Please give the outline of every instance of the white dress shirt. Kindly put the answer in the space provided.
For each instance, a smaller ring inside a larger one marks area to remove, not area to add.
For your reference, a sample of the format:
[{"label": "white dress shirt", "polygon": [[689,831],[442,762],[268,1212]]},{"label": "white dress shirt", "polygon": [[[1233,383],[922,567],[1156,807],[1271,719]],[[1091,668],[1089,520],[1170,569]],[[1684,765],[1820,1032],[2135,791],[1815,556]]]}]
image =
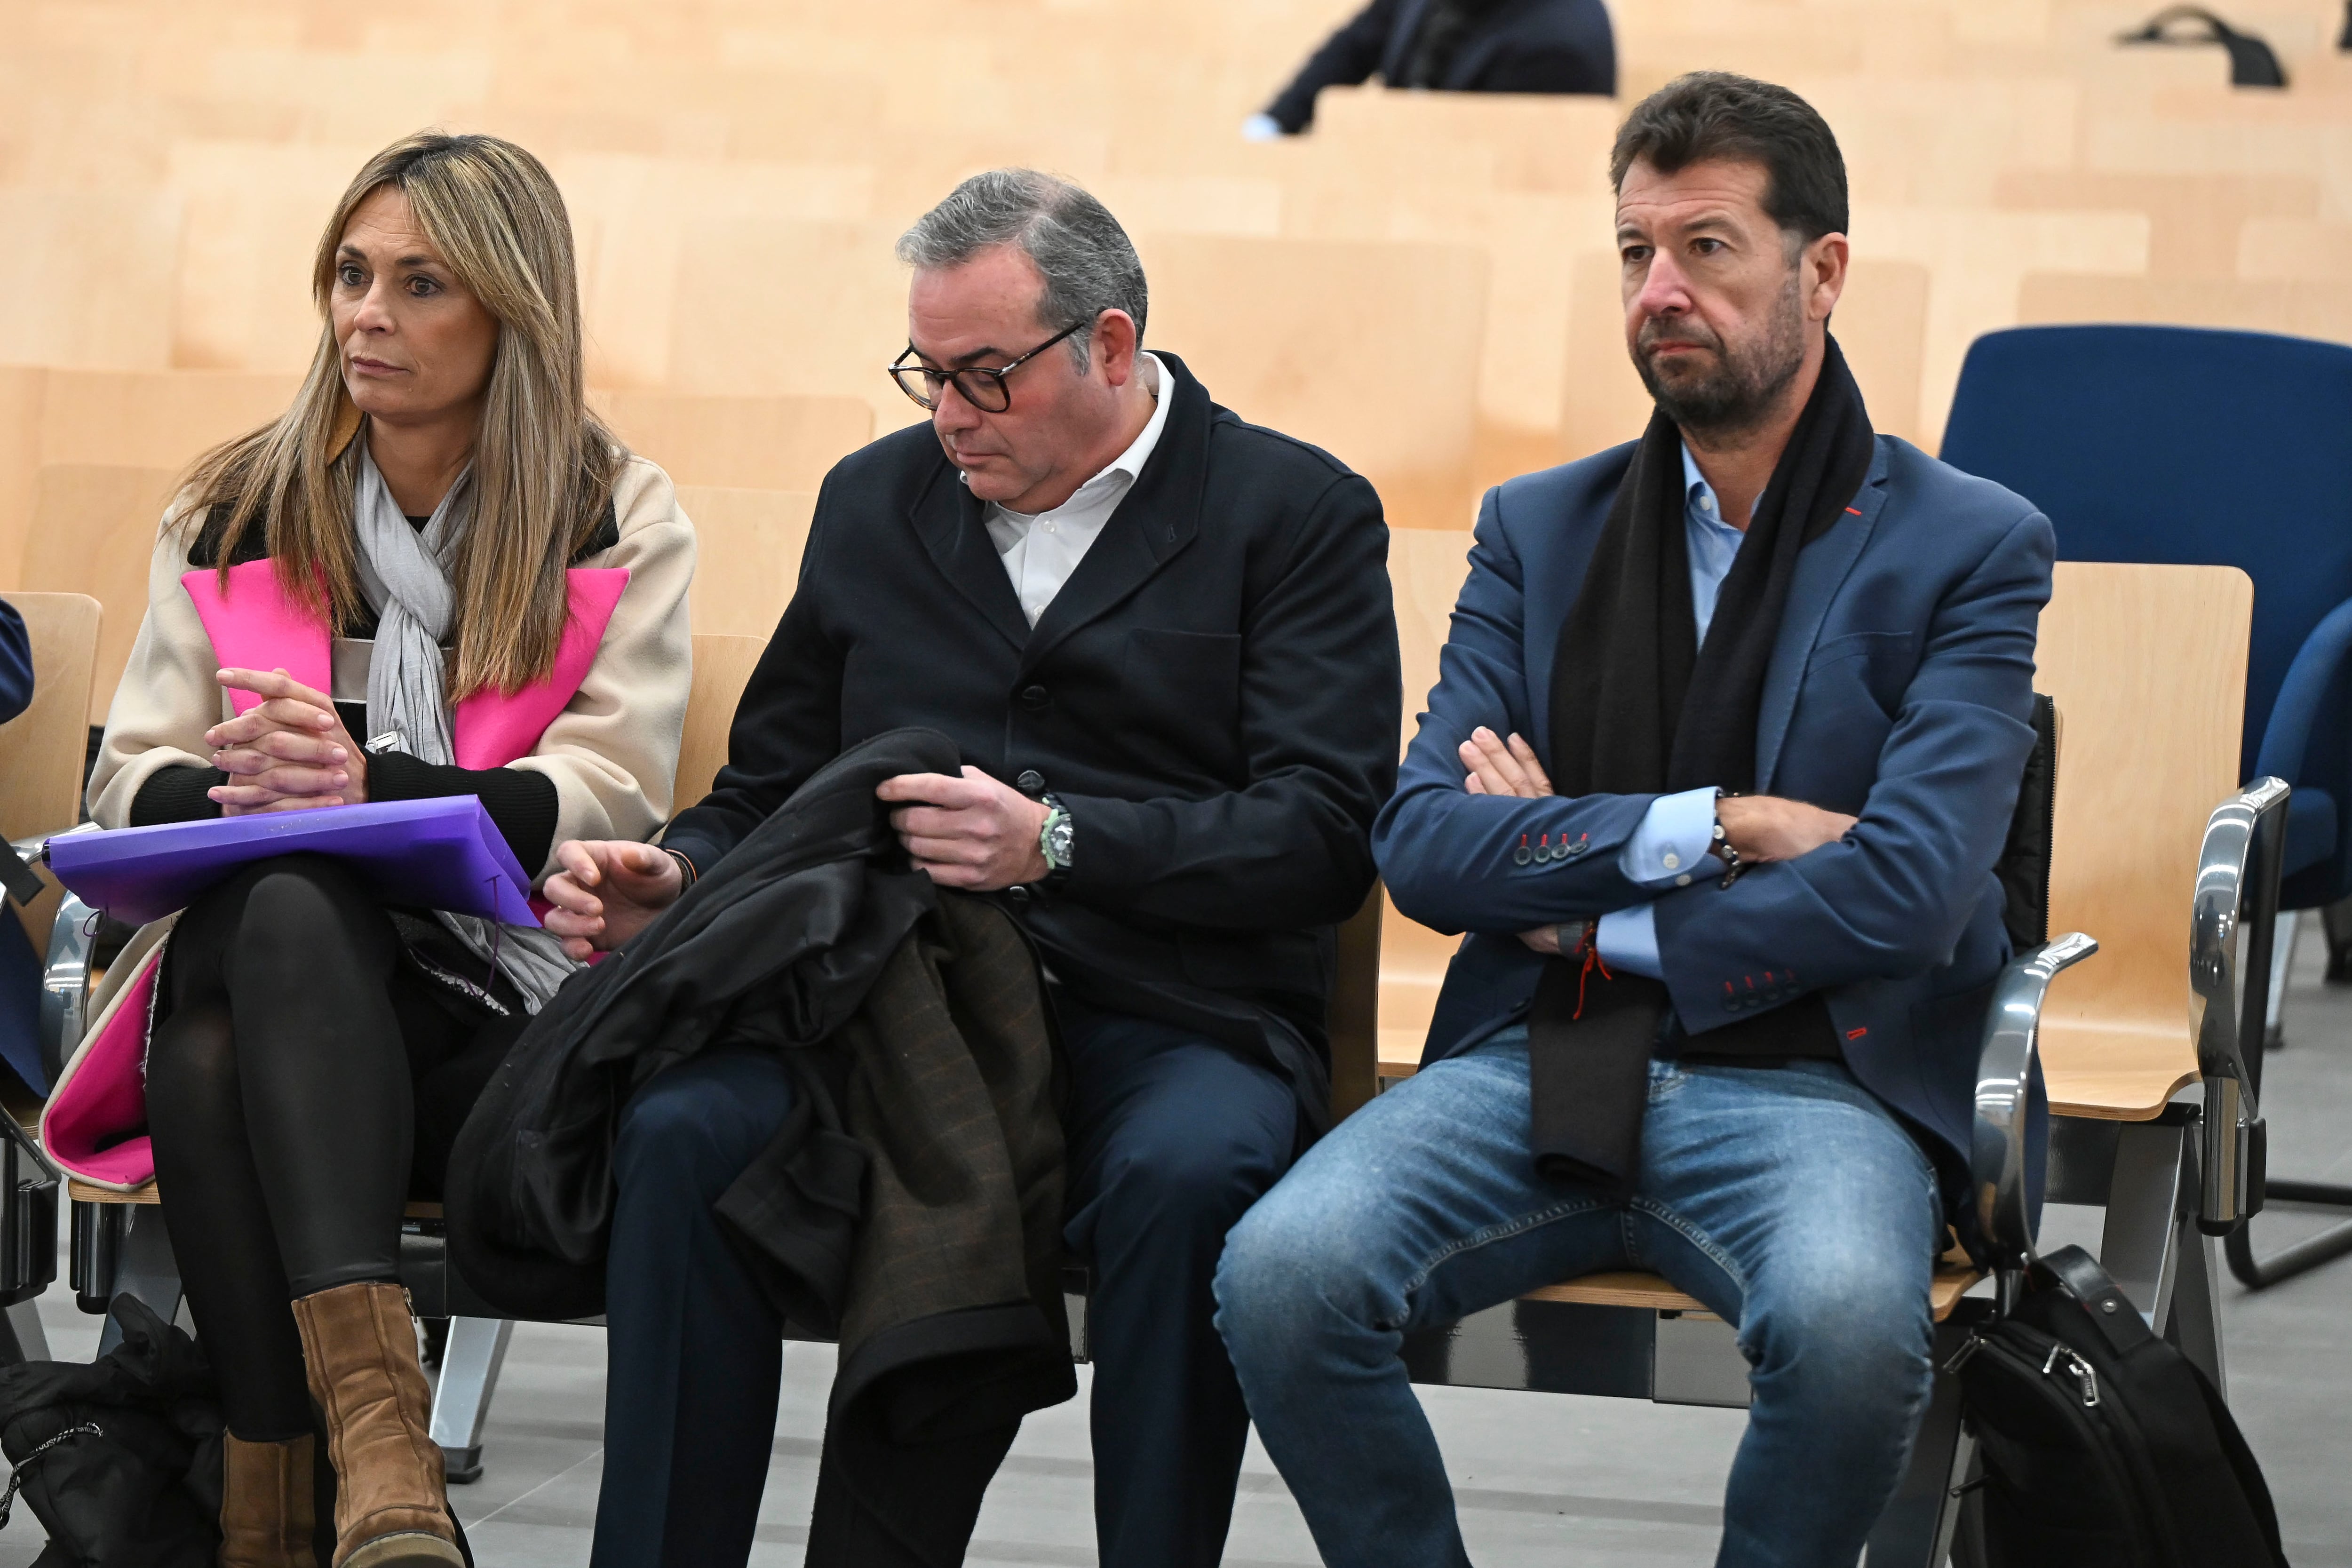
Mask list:
[{"label": "white dress shirt", "polygon": [[1106,468],[1081,485],[1061,506],[1034,514],[1020,514],[991,501],[983,512],[986,529],[1000,555],[1028,622],[1033,627],[1074,572],[1145,467],[1164,429],[1171,399],[1165,395],[1173,384],[1164,366],[1151,353],[1140,353],[1139,362],[1149,366],[1145,380],[1157,405],[1137,439]]}]

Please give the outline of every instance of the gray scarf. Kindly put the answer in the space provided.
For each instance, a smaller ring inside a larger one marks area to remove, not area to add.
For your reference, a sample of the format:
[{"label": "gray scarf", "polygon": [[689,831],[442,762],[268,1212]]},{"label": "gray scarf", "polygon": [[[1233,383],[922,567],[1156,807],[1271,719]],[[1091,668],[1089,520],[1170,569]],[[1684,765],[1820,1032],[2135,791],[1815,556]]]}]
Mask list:
[{"label": "gray scarf", "polygon": [[[422,530],[410,525],[373,460],[362,432],[352,500],[362,595],[379,619],[368,676],[367,739],[393,731],[401,738],[401,749],[428,764],[451,765],[456,762],[442,642],[451,634],[454,605],[447,563],[471,514],[471,470],[462,473]],[[544,930],[501,924],[484,919],[439,911],[437,918],[475,954],[505,973],[523,995],[527,1012],[534,1014],[580,966],[563,954],[559,940]]]}]

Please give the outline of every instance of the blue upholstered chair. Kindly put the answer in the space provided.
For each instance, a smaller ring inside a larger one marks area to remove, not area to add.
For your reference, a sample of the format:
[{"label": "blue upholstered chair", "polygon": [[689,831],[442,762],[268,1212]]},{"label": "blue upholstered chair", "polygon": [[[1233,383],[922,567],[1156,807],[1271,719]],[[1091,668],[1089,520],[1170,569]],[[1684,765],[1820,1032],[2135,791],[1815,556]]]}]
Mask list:
[{"label": "blue upholstered chair", "polygon": [[[1965,361],[1940,455],[1948,463],[2012,488],[2052,518],[2061,560],[2229,565],[2246,571],[2255,585],[2241,777],[2278,776],[2293,784],[2282,862],[2281,910],[2319,909],[2352,896],[2352,346],[2263,333],[2144,325],[2021,327],[1980,336]],[[2352,1190],[2273,1181],[2273,1197],[2352,1203]],[[2252,1263],[2242,1228],[2231,1246],[2232,1264],[2250,1285],[2284,1275]]]}]

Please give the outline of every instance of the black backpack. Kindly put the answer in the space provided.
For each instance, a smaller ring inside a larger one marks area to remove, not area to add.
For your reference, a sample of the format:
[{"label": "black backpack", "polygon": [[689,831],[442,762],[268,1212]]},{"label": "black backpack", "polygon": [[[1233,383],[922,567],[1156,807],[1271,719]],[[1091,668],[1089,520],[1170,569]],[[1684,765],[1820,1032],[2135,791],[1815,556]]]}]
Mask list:
[{"label": "black backpack", "polygon": [[2285,1568],[2275,1512],[2259,1468],[2215,1386],[2179,1349],[2152,1332],[2133,1305],[2083,1248],[2069,1246],[2035,1261],[2017,1309],[1973,1332],[1948,1364],[1959,1379],[1983,1471],[1971,1509],[1980,1561],[1993,1568]]}]

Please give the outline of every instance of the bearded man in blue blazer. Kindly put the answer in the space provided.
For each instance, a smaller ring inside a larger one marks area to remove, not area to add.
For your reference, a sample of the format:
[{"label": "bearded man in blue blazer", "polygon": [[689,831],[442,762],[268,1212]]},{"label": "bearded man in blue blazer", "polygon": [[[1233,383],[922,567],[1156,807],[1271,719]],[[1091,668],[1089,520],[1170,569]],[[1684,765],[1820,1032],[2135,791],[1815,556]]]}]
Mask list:
[{"label": "bearded man in blue blazer", "polygon": [[1632,112],[1612,153],[1629,347],[1657,407],[1641,441],[1502,485],[1486,496],[1437,685],[1374,841],[1399,910],[1465,939],[1448,973],[1420,1070],[1313,1148],[1231,1235],[1218,1277],[1219,1321],[1255,1422],[1332,1565],[1465,1563],[1443,1461],[1398,1357],[1401,1338],[1588,1271],[1653,1268],[1735,1325],[1751,1368],[1751,1419],[1728,1480],[1719,1564],[1851,1565],[1902,1474],[1931,1384],[1929,1277],[1963,1188],[1976,1058],[1990,987],[2010,953],[1994,874],[2029,752],[2036,618],[2050,592],[2053,531],[2029,502],[1874,433],[1827,323],[1847,274],[1845,172],[1828,125],[1785,89],[1711,72],[1677,79]]}]

